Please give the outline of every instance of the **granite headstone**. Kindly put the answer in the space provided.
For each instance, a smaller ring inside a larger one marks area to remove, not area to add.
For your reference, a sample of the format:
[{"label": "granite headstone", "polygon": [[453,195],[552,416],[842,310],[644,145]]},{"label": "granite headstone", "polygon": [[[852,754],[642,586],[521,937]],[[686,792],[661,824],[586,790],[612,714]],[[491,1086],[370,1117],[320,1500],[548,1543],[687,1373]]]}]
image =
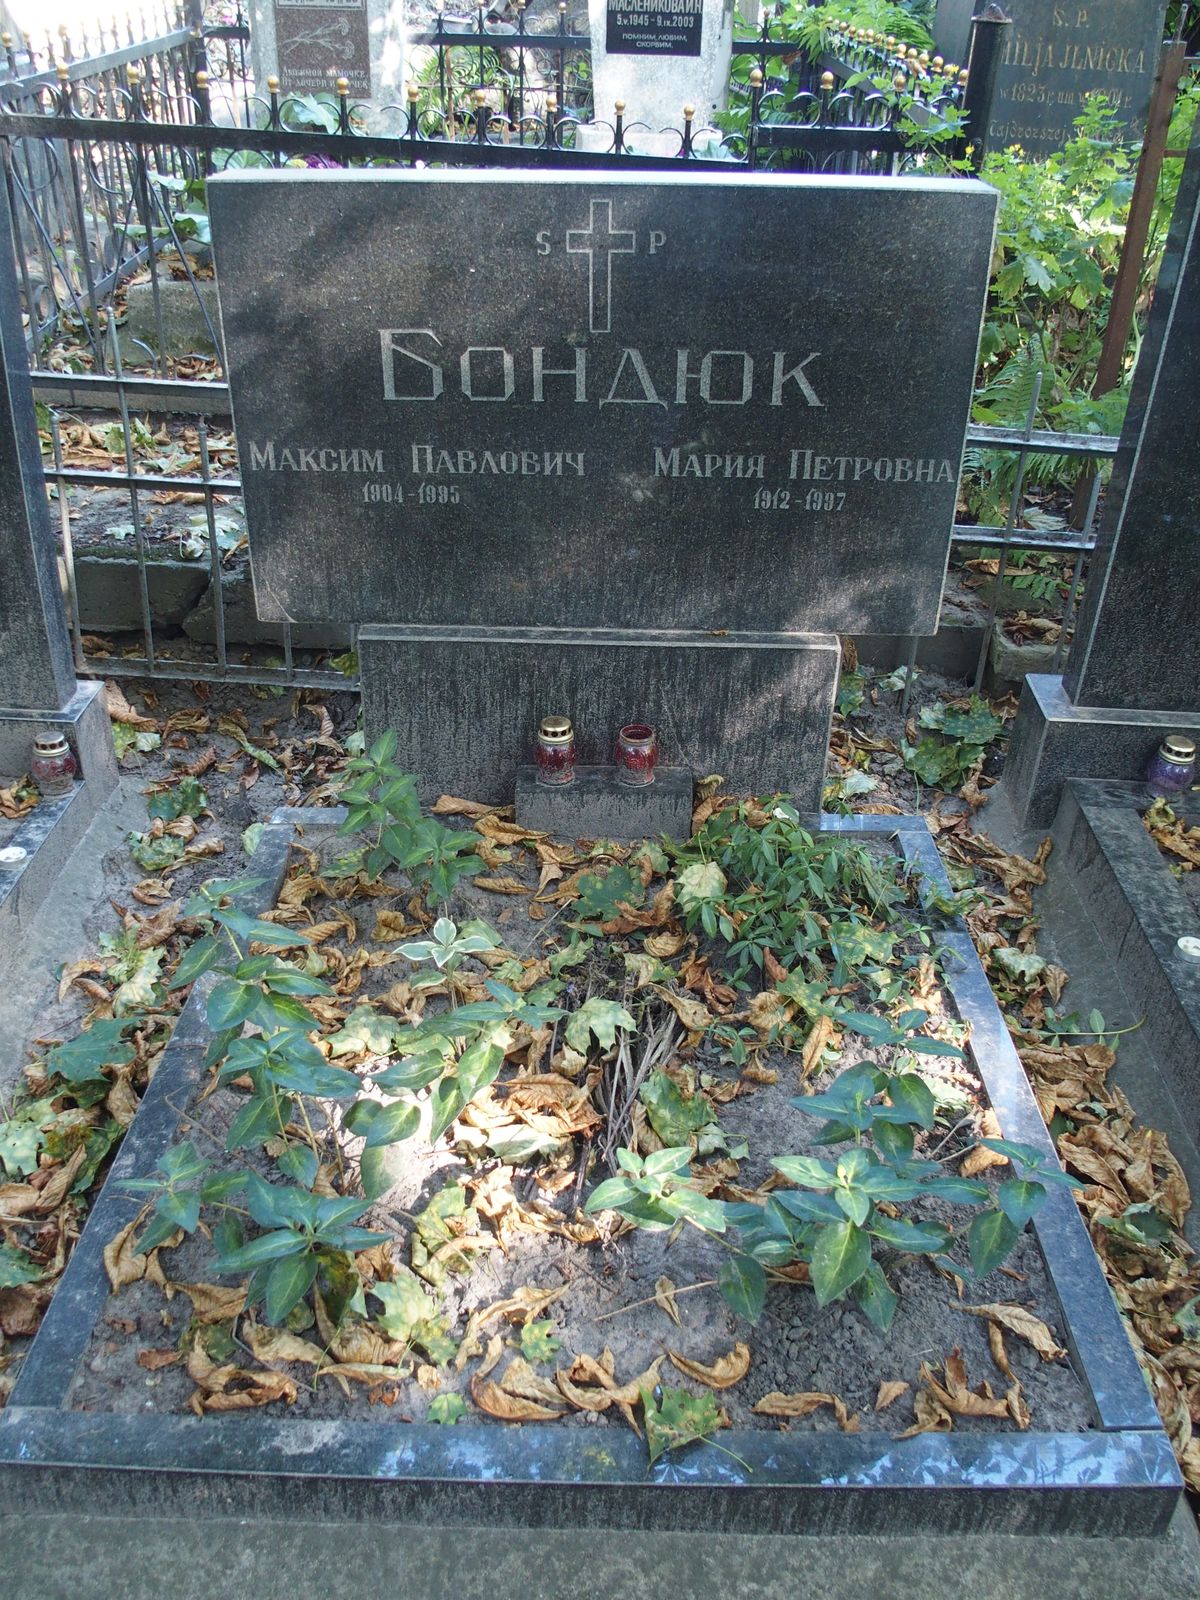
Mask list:
[{"label": "granite headstone", "polygon": [[281,96],[334,93],[338,78],[347,79],[350,99],[370,132],[383,134],[400,133],[405,125],[405,60],[408,34],[401,0],[251,0],[251,60],[258,95],[265,96],[269,76],[278,79]]},{"label": "granite headstone", "polygon": [[595,124],[584,124],[576,134],[580,149],[609,149],[616,102],[624,104],[626,144],[645,154],[677,155],[685,105],[694,108],[694,129],[712,126],[714,114],[726,107],[734,28],[734,0],[588,0]]},{"label": "granite headstone", "polygon": [[934,633],[971,393],[996,206],[995,191],[972,180],[765,178],[734,184],[698,173],[651,180],[635,175],[243,173],[214,177],[210,200],[257,601],[263,618],[486,625]]},{"label": "granite headstone", "polygon": [[[7,246],[0,256],[0,781],[10,781],[28,771],[33,737],[48,727],[59,727],[72,741],[83,778],[82,804],[72,804],[72,829],[52,827],[59,847],[66,848],[116,781],[111,734],[101,684],[77,684],[62,597],[39,442],[15,263]],[[0,183],[0,241],[14,238],[7,188]]]},{"label": "granite headstone", "polygon": [[1197,627],[1197,575],[1200,570],[1200,406],[1196,403],[1200,364],[1200,126],[1187,159],[1149,323],[1135,373],[1129,408],[1065,675],[1028,678],[1013,735],[1005,782],[1018,812],[1036,826],[1052,821],[1064,778],[1138,778],[1163,733],[1174,730],[1200,737],[1200,631]]},{"label": "granite headstone", "polygon": [[967,61],[971,38],[973,16],[986,4],[986,0],[938,0],[932,31],[937,49],[946,61],[963,67]]},{"label": "granite headstone", "polygon": [[1086,95],[1100,90],[1113,101],[1130,138],[1138,138],[1146,116],[1164,30],[1166,0],[1012,0],[1013,26],[1006,31],[990,125],[989,147],[996,150],[1017,143],[1032,157],[1044,157],[1058,150],[1075,134],[1074,121],[1083,111]]}]

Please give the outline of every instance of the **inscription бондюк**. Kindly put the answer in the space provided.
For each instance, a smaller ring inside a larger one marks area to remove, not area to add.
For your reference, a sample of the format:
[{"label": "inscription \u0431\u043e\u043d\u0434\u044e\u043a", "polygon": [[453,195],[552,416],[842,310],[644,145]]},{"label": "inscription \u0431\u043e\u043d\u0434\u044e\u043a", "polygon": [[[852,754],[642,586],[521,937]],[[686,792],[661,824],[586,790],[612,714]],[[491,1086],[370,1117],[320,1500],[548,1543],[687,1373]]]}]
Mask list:
[{"label": "inscription \u0431\u043e\u043d\u0434\u044e\u043a", "polygon": [[[885,623],[916,632],[935,628],[974,372],[997,197],[974,180],[858,180],[669,178],[334,173],[219,177],[212,182],[214,230],[256,589],[265,616],[463,623],[883,631]],[[284,247],[265,267],[254,241],[266,224]]]}]

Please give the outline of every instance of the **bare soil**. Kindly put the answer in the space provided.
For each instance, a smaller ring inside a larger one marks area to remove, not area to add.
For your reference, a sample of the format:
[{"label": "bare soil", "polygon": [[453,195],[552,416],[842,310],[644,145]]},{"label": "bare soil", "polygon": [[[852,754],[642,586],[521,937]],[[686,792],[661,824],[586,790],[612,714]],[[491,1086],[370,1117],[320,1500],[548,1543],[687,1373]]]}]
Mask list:
[{"label": "bare soil", "polygon": [[[861,1431],[895,1433],[910,1425],[921,1364],[936,1366],[959,1349],[973,1386],[986,1380],[999,1395],[1009,1386],[989,1353],[987,1322],[961,1310],[952,1276],[913,1257],[886,1263],[901,1302],[892,1329],[882,1336],[851,1303],[818,1308],[810,1288],[799,1284],[772,1285],[763,1318],[755,1329],[733,1315],[714,1288],[689,1288],[713,1280],[725,1256],[721,1246],[687,1228],[678,1237],[636,1231],[585,1245],[517,1224],[498,1229],[481,1215],[468,1231],[483,1247],[463,1252],[463,1271],[450,1273],[438,1290],[455,1339],[462,1338],[469,1315],[525,1287],[559,1291],[545,1312],[562,1349],[538,1373],[549,1380],[577,1355],[612,1352],[617,1380],[626,1383],[673,1350],[707,1365],[744,1340],[752,1355],[746,1378],[718,1396],[735,1427],[779,1426],[750,1409],[767,1392],[821,1391],[841,1397]],[[407,1270],[413,1217],[447,1184],[466,1183],[469,1197],[493,1201],[508,1189],[526,1217],[557,1225],[587,1223],[575,1204],[607,1173],[586,1156],[506,1171],[452,1136],[432,1148],[419,1138],[394,1148],[395,1185],[362,1219],[391,1237],[394,1266]],[[180,1364],[149,1371],[138,1359],[148,1351],[170,1351],[189,1335],[191,1302],[178,1294],[169,1304],[156,1286],[143,1280],[111,1298],[72,1386],[68,1404],[83,1410],[180,1411],[194,1386]],[[730,1144],[744,1140],[750,1151],[729,1181],[750,1190],[771,1176],[770,1155],[829,1152],[808,1142],[818,1126],[788,1103],[801,1089],[796,1057],[776,1052],[763,1059],[779,1076],[715,1107]],[[470,1404],[469,1383],[478,1360],[434,1370],[417,1359],[394,1381],[344,1393],[326,1377],[311,1383],[310,1368],[278,1364],[301,1384],[289,1416],[423,1421],[434,1393],[459,1392],[467,1398],[471,1422],[488,1420]],[[1038,1431],[1090,1428],[1088,1396],[1068,1360],[1046,1361],[1012,1337],[1007,1352]],[[1036,1239],[1027,1231],[1005,1268],[963,1289],[969,1305],[1002,1300],[1031,1309],[1063,1342],[1061,1320]],[[467,885],[456,898],[455,916],[487,915],[516,954],[540,954],[542,945],[558,943],[558,930],[528,919],[522,897],[498,896]],[[975,1074],[965,1064],[934,1062],[962,1100],[917,1153],[949,1155],[969,1148],[987,1099]],[[240,1099],[223,1090],[193,1110],[187,1132],[213,1154]],[[167,1276],[177,1282],[211,1282],[211,1247],[196,1236],[162,1257]],[[739,1077],[715,1049],[681,1050],[679,1063],[716,1092]],[[387,988],[411,969],[401,957],[369,971],[357,1001]],[[377,911],[404,909],[406,896],[347,905],[365,936]],[[872,1051],[849,1034],[840,1060],[816,1078],[817,1088]],[[679,1328],[652,1298],[663,1276],[678,1288]],[[873,1409],[881,1382],[909,1383],[911,1389],[882,1413]],[[566,1426],[624,1426],[617,1417],[568,1412]],[[929,1202],[914,1211],[952,1224],[964,1222],[963,1211]],[[491,1376],[500,1379],[520,1347],[513,1329],[499,1325],[509,1342]],[[838,1427],[832,1412],[824,1408],[793,1427],[817,1431]],[[702,1391],[666,1359],[659,1375],[663,1384]],[[960,1418],[958,1426],[1005,1432],[1010,1421]],[[504,872],[533,881],[535,873],[516,852]],[[324,841],[319,854],[326,861],[339,847]],[[503,1100],[507,1069],[493,1091]],[[301,1336],[320,1342],[311,1326]]]}]

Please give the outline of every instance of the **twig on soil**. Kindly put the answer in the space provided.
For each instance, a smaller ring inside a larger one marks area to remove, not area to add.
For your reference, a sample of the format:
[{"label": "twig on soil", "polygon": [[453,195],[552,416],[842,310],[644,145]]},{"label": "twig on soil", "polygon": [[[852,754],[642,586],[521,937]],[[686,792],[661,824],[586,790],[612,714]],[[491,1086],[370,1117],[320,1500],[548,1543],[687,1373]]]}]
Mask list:
[{"label": "twig on soil", "polygon": [[[633,1302],[609,1312],[600,1314],[591,1320],[596,1323],[614,1318],[625,1313],[657,1302],[658,1296],[652,1296]],[[717,1286],[717,1280],[706,1280],[690,1285],[675,1288],[670,1292],[676,1297],[681,1294]]]}]

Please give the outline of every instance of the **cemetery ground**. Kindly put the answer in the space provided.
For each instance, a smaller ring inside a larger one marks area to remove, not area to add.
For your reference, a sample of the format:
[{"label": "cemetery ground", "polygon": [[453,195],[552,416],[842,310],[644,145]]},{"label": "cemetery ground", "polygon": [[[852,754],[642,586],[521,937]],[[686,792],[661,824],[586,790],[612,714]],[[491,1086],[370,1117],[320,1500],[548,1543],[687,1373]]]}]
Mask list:
[{"label": "cemetery ground", "polygon": [[[261,1005],[308,1006],[313,1047],[289,1063],[211,1053],[156,1189],[131,1194],[104,1257],[113,1290],[66,1401],[72,1409],[183,1415],[272,1408],[311,1418],[525,1422],[639,1433],[647,1453],[720,1450],[724,1427],[913,1435],[925,1430],[1008,1432],[1086,1429],[1089,1415],[1036,1244],[1021,1225],[1049,1174],[1031,1152],[995,1145],[986,1091],[959,1052],[965,1029],[940,974],[939,935],[964,912],[1189,1483],[1200,1477],[1193,1337],[1200,1275],[1186,1232],[1190,1189],[1165,1135],[1144,1124],[1115,1082],[1119,1027],[1076,1002],[1065,970],[1039,951],[1035,902],[1049,844],[1013,854],[988,838],[987,798],[1011,708],[924,673],[900,715],[901,679],[844,662],[826,803],[880,819],[919,808],[929,820],[958,899],[922,901],[884,832],[864,843],[806,834],[771,803],[736,806],[715,778],[701,788],[693,840],[672,849],[538,837],[470,796],[440,800],[425,845],[441,881],[352,855],[365,836],[333,830],[322,813],[355,781],[411,818],[402,779],[360,771],[353,696],[112,681],[106,694],[122,763],[121,842],[90,865],[75,956],[54,970],[23,971],[4,1002],[10,1079],[4,1086],[3,1385],[9,1391],[120,1141],[158,1065],[192,978],[216,961],[208,1022],[238,1031]],[[867,1182],[913,1157],[937,1161],[946,1196],[909,1184],[833,1201],[855,1174],[822,1169],[821,1122],[852,1116],[867,1127]],[[252,880],[263,827],[280,804],[302,808],[279,901],[248,923],[204,882]],[[759,1250],[748,1211],[736,1236],[714,1202],[767,1205],[778,1237]],[[37,805],[32,784],[0,796],[6,815]],[[307,1242],[304,1206],[322,1207],[327,1241]],[[814,1225],[840,1249],[796,1248]],[[272,1265],[256,1238],[294,1243]],[[847,1231],[875,1264],[845,1258]]]}]

